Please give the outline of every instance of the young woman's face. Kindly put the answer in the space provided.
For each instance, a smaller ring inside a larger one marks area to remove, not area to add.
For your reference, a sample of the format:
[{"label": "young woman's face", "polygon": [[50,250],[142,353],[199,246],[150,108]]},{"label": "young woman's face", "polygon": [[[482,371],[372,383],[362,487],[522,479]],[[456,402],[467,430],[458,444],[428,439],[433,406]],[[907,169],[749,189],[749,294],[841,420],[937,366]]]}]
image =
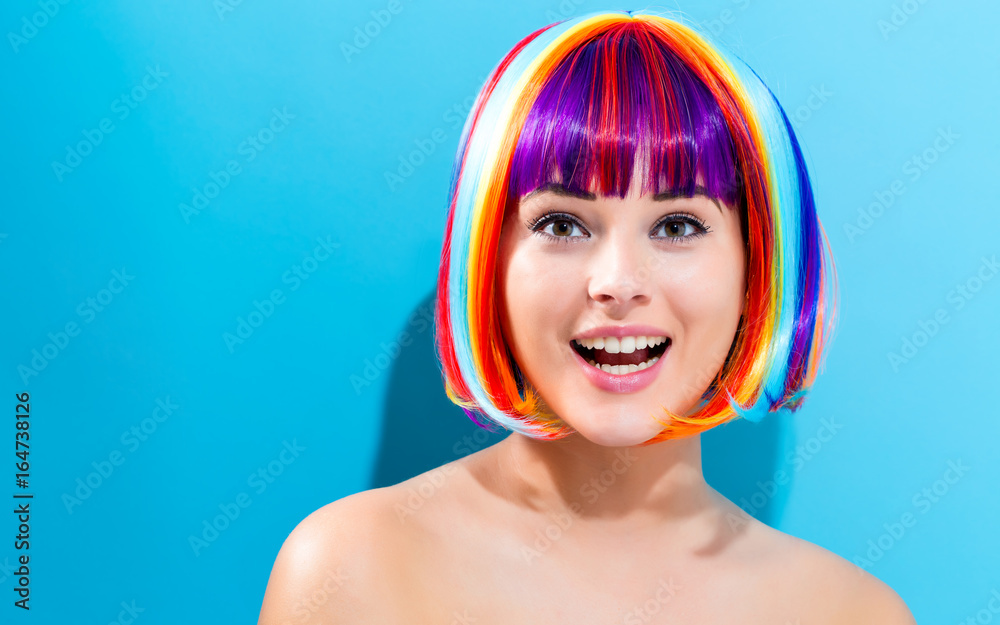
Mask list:
[{"label": "young woman's face", "polygon": [[663,428],[653,417],[665,418],[662,407],[681,415],[694,408],[725,360],[737,331],[745,296],[745,256],[738,211],[701,194],[691,197],[639,196],[640,182],[634,177],[628,197],[571,196],[557,183],[528,194],[504,221],[500,244],[499,285],[504,292],[502,315],[504,331],[518,365],[549,408],[576,431],[593,442],[609,446],[635,445],[650,439]]}]

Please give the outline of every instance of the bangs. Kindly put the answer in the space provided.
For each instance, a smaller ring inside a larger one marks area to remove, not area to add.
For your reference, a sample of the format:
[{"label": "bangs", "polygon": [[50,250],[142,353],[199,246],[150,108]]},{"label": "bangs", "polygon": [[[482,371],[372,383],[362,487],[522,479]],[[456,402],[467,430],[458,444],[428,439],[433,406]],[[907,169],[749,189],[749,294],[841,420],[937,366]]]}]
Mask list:
[{"label": "bangs", "polygon": [[710,195],[735,208],[743,190],[732,139],[722,111],[706,85],[671,51],[637,23],[622,23],[588,42],[562,61],[541,87],[537,98],[529,112],[513,154],[508,192],[517,199],[550,182],[558,182],[574,192],[591,192],[624,198],[631,185],[636,158],[642,161],[642,195],[667,191],[691,197],[699,185]]}]

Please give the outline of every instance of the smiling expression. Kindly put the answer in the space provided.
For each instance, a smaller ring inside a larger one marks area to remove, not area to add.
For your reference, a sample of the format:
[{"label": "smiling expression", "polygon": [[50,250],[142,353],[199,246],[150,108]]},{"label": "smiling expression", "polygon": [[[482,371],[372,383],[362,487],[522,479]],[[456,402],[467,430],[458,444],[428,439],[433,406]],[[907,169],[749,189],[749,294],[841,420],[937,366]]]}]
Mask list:
[{"label": "smiling expression", "polygon": [[724,362],[736,335],[745,299],[745,254],[739,212],[701,192],[687,198],[668,193],[642,195],[636,176],[625,198],[571,193],[557,181],[525,195],[504,220],[500,244],[499,285],[502,290],[501,323],[517,364],[551,411],[583,436],[601,445],[624,446],[644,443],[662,430],[663,408],[682,415],[693,409]]}]

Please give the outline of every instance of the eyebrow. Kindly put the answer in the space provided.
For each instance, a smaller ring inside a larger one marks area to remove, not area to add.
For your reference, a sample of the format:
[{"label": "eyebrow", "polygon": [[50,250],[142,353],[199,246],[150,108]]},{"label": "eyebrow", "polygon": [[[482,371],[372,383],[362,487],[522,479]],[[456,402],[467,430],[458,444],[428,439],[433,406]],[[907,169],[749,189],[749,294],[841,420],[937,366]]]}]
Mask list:
[{"label": "eyebrow", "polygon": [[[570,189],[561,183],[555,182],[549,182],[525,195],[520,201],[526,200],[534,196],[547,192],[558,196],[569,197],[591,201],[596,199],[596,194],[584,191],[578,191]],[[722,212],[722,207],[717,198],[711,196],[707,189],[700,185],[695,185],[692,196],[687,196],[675,191],[667,191],[655,194],[652,199],[655,201],[663,201],[698,196],[702,196],[711,200]]]},{"label": "eyebrow", "polygon": [[530,192],[521,198],[521,202],[535,196],[547,192],[560,196],[577,198],[587,200],[596,200],[596,194],[584,191],[578,191],[569,189],[561,183],[555,182],[549,182]]}]

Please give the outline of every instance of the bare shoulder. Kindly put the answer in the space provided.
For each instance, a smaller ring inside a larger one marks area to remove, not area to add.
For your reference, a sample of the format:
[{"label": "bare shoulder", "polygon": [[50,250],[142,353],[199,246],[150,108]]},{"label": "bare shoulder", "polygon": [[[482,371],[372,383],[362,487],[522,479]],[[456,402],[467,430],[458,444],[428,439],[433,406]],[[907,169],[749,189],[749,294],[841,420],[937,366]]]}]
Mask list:
[{"label": "bare shoulder", "polygon": [[801,610],[810,610],[800,618],[802,622],[823,622],[832,625],[915,625],[915,620],[905,602],[891,587],[867,571],[844,558],[820,546],[765,526],[768,540],[777,547],[782,575],[804,600]]},{"label": "bare shoulder", "polygon": [[833,621],[834,625],[848,624],[855,625],[915,625],[915,619],[903,599],[887,584],[874,575],[853,563],[823,548],[806,541],[801,541],[816,552],[817,567],[825,567],[839,600],[839,608]]},{"label": "bare shoulder", "polygon": [[389,621],[392,607],[384,598],[392,595],[392,589],[400,587],[400,576],[407,574],[398,544],[402,538],[392,510],[399,497],[395,488],[389,487],[356,493],[326,505],[310,514],[297,525],[285,540],[275,560],[264,597],[259,621],[260,625],[324,623],[328,624]]}]

